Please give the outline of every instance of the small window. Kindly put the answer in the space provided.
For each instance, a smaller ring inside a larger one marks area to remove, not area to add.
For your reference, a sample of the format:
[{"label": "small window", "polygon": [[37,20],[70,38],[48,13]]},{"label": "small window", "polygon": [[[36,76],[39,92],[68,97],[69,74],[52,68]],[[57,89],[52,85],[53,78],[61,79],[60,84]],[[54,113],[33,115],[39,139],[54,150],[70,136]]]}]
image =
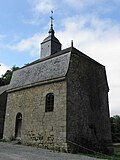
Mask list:
[{"label": "small window", "polygon": [[54,94],[52,93],[48,93],[46,96],[46,101],[45,112],[52,112],[54,108]]}]

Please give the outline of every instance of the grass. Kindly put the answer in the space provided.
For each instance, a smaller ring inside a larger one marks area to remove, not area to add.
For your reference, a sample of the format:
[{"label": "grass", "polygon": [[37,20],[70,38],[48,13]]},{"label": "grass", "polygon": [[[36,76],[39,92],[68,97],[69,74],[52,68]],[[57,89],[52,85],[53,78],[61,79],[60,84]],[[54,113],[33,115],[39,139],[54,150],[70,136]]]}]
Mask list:
[{"label": "grass", "polygon": [[101,158],[111,160],[120,160],[120,143],[119,145],[115,145],[113,146],[114,150],[114,152],[112,156],[99,156],[99,155],[94,157],[99,158]]},{"label": "grass", "polygon": [[115,144],[114,146],[113,144],[114,151],[113,155],[110,156],[102,154],[97,153],[97,152],[93,153],[89,154],[91,153],[86,154],[88,153],[84,154],[81,155],[91,156],[89,157],[91,157],[103,159],[110,160],[120,160],[120,144]]},{"label": "grass", "polygon": [[120,144],[116,145],[118,144],[114,145],[114,158],[119,159],[120,159]]}]

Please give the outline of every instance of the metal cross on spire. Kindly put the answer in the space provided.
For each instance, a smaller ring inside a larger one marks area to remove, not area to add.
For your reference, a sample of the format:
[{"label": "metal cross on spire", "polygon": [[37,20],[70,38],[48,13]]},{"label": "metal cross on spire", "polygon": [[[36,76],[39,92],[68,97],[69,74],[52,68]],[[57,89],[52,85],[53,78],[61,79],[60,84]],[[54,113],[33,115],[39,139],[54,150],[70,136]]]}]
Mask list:
[{"label": "metal cross on spire", "polygon": [[51,29],[53,29],[53,19],[54,21],[53,16],[53,11],[51,9],[51,17],[50,15],[51,23]]},{"label": "metal cross on spire", "polygon": [[49,35],[50,35],[54,36],[54,32],[55,34],[53,27],[53,19],[54,21],[53,16],[53,11],[51,11],[51,17],[50,15],[51,22],[51,26],[49,32],[48,31]]}]

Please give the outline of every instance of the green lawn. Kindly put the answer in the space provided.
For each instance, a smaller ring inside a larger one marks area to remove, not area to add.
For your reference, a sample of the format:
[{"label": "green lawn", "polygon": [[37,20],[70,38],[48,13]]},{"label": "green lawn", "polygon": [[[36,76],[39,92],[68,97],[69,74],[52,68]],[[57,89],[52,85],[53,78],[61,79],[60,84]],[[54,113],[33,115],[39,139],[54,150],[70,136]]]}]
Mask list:
[{"label": "green lawn", "polygon": [[116,159],[120,159],[120,144],[118,145],[114,145],[114,154]]},{"label": "green lawn", "polygon": [[104,159],[109,160],[120,160],[120,144],[115,144],[114,146],[113,144],[114,150],[114,151],[113,155],[110,156],[102,154],[97,153],[97,152],[93,154],[94,153],[88,154],[83,154],[85,155],[96,158]]}]

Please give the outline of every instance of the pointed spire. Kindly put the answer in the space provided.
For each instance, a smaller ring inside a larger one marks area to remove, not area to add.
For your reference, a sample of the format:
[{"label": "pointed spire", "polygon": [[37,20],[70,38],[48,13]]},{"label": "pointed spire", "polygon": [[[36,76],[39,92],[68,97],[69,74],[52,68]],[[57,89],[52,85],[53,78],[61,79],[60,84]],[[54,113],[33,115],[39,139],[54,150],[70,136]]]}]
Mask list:
[{"label": "pointed spire", "polygon": [[54,21],[53,16],[53,11],[51,11],[51,17],[50,15],[51,23],[51,29],[53,29],[53,19]]},{"label": "pointed spire", "polygon": [[51,27],[48,33],[50,34],[48,35],[53,35],[54,37],[54,32],[55,34],[53,27],[53,19],[54,21],[53,16],[53,11],[51,11],[51,17],[50,15],[51,23]]},{"label": "pointed spire", "polygon": [[50,21],[51,19],[50,29],[48,33],[49,33],[49,36],[45,38],[41,44],[41,58],[44,58],[51,55],[56,53],[60,51],[61,49],[61,44],[58,39],[54,36],[54,32],[55,34],[53,27],[53,19],[54,21],[53,16],[53,11],[51,11]]},{"label": "pointed spire", "polygon": [[71,40],[71,48],[73,48],[73,40]]}]

